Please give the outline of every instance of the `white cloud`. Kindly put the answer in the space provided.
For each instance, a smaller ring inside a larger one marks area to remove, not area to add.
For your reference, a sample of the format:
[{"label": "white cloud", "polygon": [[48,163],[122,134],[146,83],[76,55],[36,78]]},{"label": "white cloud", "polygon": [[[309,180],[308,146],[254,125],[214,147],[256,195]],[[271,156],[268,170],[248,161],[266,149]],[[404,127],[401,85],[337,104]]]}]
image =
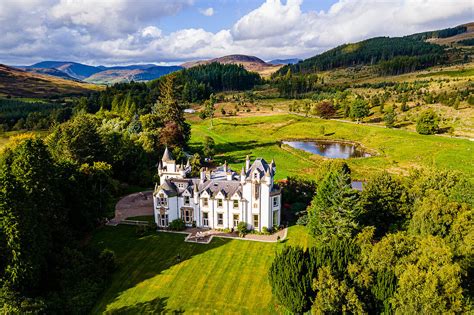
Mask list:
[{"label": "white cloud", "polygon": [[193,0],[160,0],[148,1],[116,0],[0,0],[0,62],[14,64],[34,62],[43,59],[57,59],[102,64],[150,62],[177,62],[194,59],[208,58],[237,53],[255,55],[265,59],[294,56],[307,57],[343,43],[356,41],[375,36],[396,36],[457,25],[472,20],[474,7],[471,0],[340,0],[327,11],[302,11],[302,0],[266,0],[259,7],[237,20],[232,27],[215,32],[209,32],[202,28],[179,29],[166,35],[155,23],[162,17],[175,14],[184,8],[193,4]]},{"label": "white cloud", "polygon": [[207,16],[209,17],[214,15],[215,12],[213,8],[211,7],[204,9],[200,9],[199,11],[202,15]]}]

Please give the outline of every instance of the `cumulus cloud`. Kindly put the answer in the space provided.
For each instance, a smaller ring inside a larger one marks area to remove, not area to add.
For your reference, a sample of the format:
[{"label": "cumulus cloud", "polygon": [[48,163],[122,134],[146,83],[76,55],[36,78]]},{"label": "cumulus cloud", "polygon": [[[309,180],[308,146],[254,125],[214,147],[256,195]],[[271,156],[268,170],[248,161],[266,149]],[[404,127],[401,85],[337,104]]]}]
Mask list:
[{"label": "cumulus cloud", "polygon": [[202,15],[207,16],[209,17],[214,15],[214,13],[215,13],[213,8],[211,7],[204,9],[200,9],[199,11]]},{"label": "cumulus cloud", "polygon": [[[208,58],[237,53],[255,55],[266,59],[291,56],[308,57],[340,44],[383,35],[396,36],[457,25],[472,20],[474,7],[471,0],[339,0],[326,11],[302,11],[302,0],[267,0],[254,10],[238,19],[231,28],[209,33],[203,28],[179,29],[166,35],[156,24],[161,17],[172,15],[193,4],[193,0],[157,0],[151,1],[115,0],[100,1],[86,0],[0,0],[0,28],[2,32],[0,39],[0,62],[12,64],[28,63],[44,59],[55,59],[70,60],[95,64],[110,64],[144,62],[178,62],[195,59]],[[209,7],[203,14],[211,16],[215,11]]]}]

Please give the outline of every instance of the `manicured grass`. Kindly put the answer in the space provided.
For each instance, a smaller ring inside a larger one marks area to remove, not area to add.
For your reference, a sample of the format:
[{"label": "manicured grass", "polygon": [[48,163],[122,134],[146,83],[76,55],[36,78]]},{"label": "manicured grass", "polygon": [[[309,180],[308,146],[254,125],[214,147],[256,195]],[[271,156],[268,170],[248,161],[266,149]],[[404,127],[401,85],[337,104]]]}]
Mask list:
[{"label": "manicured grass", "polygon": [[104,227],[93,235],[92,244],[99,248],[109,248],[115,251],[119,267],[114,274],[108,287],[94,309],[93,313],[141,314],[147,312],[152,313],[182,311],[189,313],[261,314],[278,313],[279,309],[272,295],[267,276],[268,269],[276,252],[286,244],[308,246],[312,244],[312,240],[306,233],[304,227],[296,226],[290,228],[287,241],[279,244],[214,238],[209,245],[185,243],[183,234],[178,234],[151,232],[147,235],[140,237],[135,234],[135,228],[128,226]]},{"label": "manicured grass", "polygon": [[[294,115],[276,115],[268,116],[225,118],[214,119],[214,128],[209,130],[209,121],[192,120],[192,145],[199,146],[206,135],[213,137],[216,143],[216,160],[221,164],[225,159],[235,170],[239,171],[243,165],[247,154],[253,158],[258,157],[263,157],[269,161],[274,157],[277,167],[276,179],[280,179],[292,175],[296,175],[317,178],[319,166],[325,161],[322,157],[284,146],[280,147],[279,141],[286,139],[338,139],[355,141],[360,143],[371,151],[378,152],[375,157],[351,159],[346,160],[353,172],[354,179],[364,179],[377,172],[384,170],[399,174],[406,174],[412,167],[434,167],[461,171],[471,178],[474,178],[474,164],[472,160],[474,153],[474,142],[468,140],[437,136],[426,136],[404,130],[390,129],[380,127],[303,117]],[[320,131],[320,126],[324,126],[325,136]]]}]

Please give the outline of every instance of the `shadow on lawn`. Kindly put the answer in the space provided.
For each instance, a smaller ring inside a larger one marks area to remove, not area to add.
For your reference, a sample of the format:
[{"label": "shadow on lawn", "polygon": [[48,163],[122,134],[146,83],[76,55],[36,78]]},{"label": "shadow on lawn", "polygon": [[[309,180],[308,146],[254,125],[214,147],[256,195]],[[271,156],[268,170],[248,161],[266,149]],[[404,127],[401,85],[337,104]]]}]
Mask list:
[{"label": "shadow on lawn", "polygon": [[225,157],[216,157],[217,160],[223,162],[223,160],[227,160],[227,162],[232,163],[241,163],[245,162],[245,159],[247,154],[246,152],[242,152],[242,154],[236,155],[231,155],[232,152],[245,151],[252,151],[253,149],[267,147],[277,145],[278,143],[277,141],[271,142],[261,142],[254,140],[248,141],[238,141],[234,142],[220,143],[215,145],[215,150],[218,154],[225,153]]},{"label": "shadow on lawn", "polygon": [[[99,249],[106,248],[112,249],[117,254],[118,267],[110,280],[110,286],[105,291],[100,299],[99,310],[103,312],[107,305],[120,298],[123,293],[141,283],[158,275],[174,266],[206,252],[227,244],[231,240],[218,238],[214,238],[210,244],[202,244],[188,243],[184,241],[185,235],[181,234],[151,231],[141,236],[137,234],[133,226],[120,226],[101,229],[101,242],[95,243]],[[108,310],[109,314],[126,314],[179,313],[181,310],[165,310],[167,298],[158,298],[149,302],[139,303],[114,310]]]},{"label": "shadow on lawn", "polygon": [[105,312],[105,314],[123,315],[145,314],[181,314],[185,311],[180,309],[178,310],[171,310],[166,308],[167,304],[167,298],[156,298],[150,301],[139,303],[132,305],[123,307],[118,309]]}]

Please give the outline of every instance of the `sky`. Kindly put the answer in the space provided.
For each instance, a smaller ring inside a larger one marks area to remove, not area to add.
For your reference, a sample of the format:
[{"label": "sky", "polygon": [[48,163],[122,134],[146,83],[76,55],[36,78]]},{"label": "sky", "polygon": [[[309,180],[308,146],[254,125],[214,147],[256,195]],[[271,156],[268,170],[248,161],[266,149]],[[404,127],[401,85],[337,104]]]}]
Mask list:
[{"label": "sky", "polygon": [[474,21],[474,0],[214,0],[0,0],[0,63],[12,65],[26,65],[45,60],[73,61],[94,65],[116,65],[146,63],[167,64],[179,64],[186,61],[213,58],[231,54],[244,54],[257,56],[265,60],[280,58],[307,58],[339,45],[377,36],[400,36],[425,31],[439,29]]}]

